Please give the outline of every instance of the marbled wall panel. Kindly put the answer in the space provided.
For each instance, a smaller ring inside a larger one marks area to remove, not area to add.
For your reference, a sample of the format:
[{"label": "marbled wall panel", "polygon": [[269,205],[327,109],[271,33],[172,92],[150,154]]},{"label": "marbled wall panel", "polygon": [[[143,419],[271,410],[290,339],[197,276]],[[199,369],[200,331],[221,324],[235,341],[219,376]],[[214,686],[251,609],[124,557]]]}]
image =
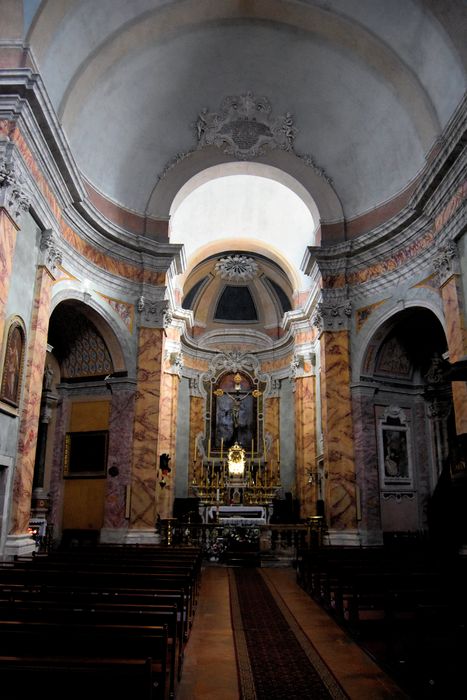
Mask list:
[{"label": "marbled wall panel", "polygon": [[106,486],[104,528],[124,528],[129,524],[125,517],[126,493],[126,487],[130,482],[131,478],[132,440],[135,400],[135,391],[120,391],[114,386],[112,398],[109,421],[109,435],[108,468],[116,467],[119,472],[117,476],[107,475]]},{"label": "marbled wall panel", "polygon": [[52,525],[54,530],[54,539],[58,538],[58,534],[61,530],[62,524],[63,495],[64,491],[63,472],[63,465],[65,441],[65,434],[69,428],[71,413],[72,403],[68,397],[64,396],[59,399],[57,410],[57,415],[55,424],[52,465],[50,480],[50,491],[51,511],[49,517],[49,521]]},{"label": "marbled wall panel", "polygon": [[356,528],[355,472],[355,467],[350,388],[349,347],[348,331],[326,332],[321,335],[321,386],[325,468],[328,473],[326,484],[326,502],[328,514],[329,526],[334,529]]},{"label": "marbled wall panel", "polygon": [[[467,337],[464,312],[462,301],[462,293],[460,287],[460,279],[456,276],[452,276],[441,288],[446,325],[446,333],[451,362],[456,362],[467,354]],[[463,382],[452,382],[452,388],[456,422],[456,430],[458,434],[467,433],[467,384]]]},{"label": "marbled wall panel", "polygon": [[[265,400],[264,413],[264,422],[265,438],[268,433],[271,437],[271,445],[269,451],[265,450],[267,453],[267,467],[270,477],[274,479],[278,477],[280,454],[280,450],[278,450],[280,439],[279,414],[280,412],[279,397],[270,397]],[[267,439],[264,444],[267,446]]]},{"label": "marbled wall panel", "polygon": [[156,515],[156,480],[158,465],[158,435],[163,346],[163,329],[141,327],[139,335],[137,385],[135,401],[135,415],[133,433],[131,510],[130,527],[136,529],[154,529]]},{"label": "marbled wall panel", "polygon": [[17,535],[27,533],[30,515],[32,488],[40,407],[43,381],[43,375],[47,346],[47,339],[51,300],[52,278],[45,268],[40,267],[37,272],[33,309],[30,328],[28,334],[28,341],[25,379],[23,393],[23,401],[21,409],[21,420],[19,432],[18,450],[13,491],[11,525],[11,534]]},{"label": "marbled wall panel", "polygon": [[194,477],[199,484],[201,473],[201,456],[197,450],[196,452],[196,461],[195,458],[195,443],[196,437],[200,432],[204,434],[204,401],[201,397],[195,396],[190,396],[190,430],[189,453],[189,476],[190,484]]},{"label": "marbled wall panel", "polygon": [[159,431],[158,456],[166,452],[170,457],[170,463],[171,472],[165,478],[166,485],[164,488],[160,487],[160,472],[156,488],[157,494],[157,512],[161,518],[171,517],[172,513],[174,494],[174,484],[176,468],[175,459],[176,429],[177,431],[177,411],[179,384],[180,381],[177,375],[164,372],[162,376],[161,387],[159,422]]},{"label": "marbled wall panel", "polygon": [[5,320],[5,307],[7,302],[12,270],[14,251],[17,233],[17,229],[10,218],[4,210],[0,210],[0,340],[3,341],[4,326]]},{"label": "marbled wall panel", "polygon": [[316,426],[315,403],[315,379],[312,375],[305,377],[300,377],[295,380],[296,424],[297,428],[295,449],[296,459],[296,475],[297,493],[301,507],[301,517],[306,517],[315,513],[315,506],[317,497],[316,484],[308,484],[309,478],[308,472],[314,471],[316,466]]},{"label": "marbled wall panel", "polygon": [[380,490],[378,464],[378,451],[375,424],[375,412],[373,400],[373,395],[355,393],[352,400],[356,471],[356,478],[360,494],[360,519],[359,526],[365,538],[374,537],[381,532]]}]

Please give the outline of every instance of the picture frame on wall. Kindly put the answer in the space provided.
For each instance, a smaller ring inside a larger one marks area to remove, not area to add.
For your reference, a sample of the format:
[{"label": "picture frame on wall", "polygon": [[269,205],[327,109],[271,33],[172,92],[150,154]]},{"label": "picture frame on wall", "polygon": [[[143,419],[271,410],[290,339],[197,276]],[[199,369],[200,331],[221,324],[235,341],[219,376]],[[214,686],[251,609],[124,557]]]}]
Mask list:
[{"label": "picture frame on wall", "polygon": [[65,442],[63,474],[64,478],[102,478],[106,476],[108,451],[108,431],[88,431],[84,432],[68,432],[65,436]]},{"label": "picture frame on wall", "polygon": [[19,318],[14,318],[10,324],[7,330],[0,385],[0,401],[4,404],[16,410],[19,406],[21,393],[21,389],[25,352],[25,331],[22,323]]},{"label": "picture frame on wall", "polygon": [[410,426],[407,421],[406,414],[402,409],[393,406],[385,410],[383,417],[378,424],[378,448],[380,479],[382,487],[388,487],[392,489],[398,486],[402,488],[413,488],[413,475],[411,449],[411,437]]}]

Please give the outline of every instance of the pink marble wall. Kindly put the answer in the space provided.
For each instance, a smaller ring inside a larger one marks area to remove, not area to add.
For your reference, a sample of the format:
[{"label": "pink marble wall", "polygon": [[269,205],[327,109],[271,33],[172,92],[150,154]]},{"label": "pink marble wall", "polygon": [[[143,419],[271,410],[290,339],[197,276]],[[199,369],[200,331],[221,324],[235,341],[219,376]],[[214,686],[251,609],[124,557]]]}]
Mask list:
[{"label": "pink marble wall", "polygon": [[296,487],[301,509],[301,517],[306,517],[315,513],[315,506],[317,497],[316,484],[308,484],[308,471],[314,471],[316,464],[316,430],[315,401],[315,379],[312,375],[307,377],[300,377],[295,380],[295,419],[296,433],[295,437],[296,473]]},{"label": "pink marble wall", "polygon": [[63,475],[63,463],[65,440],[65,434],[69,428],[71,413],[72,403],[67,397],[63,397],[58,401],[57,412],[53,442],[53,453],[49,492],[51,504],[51,510],[48,520],[53,525],[54,531],[54,537],[57,537],[62,525],[63,493],[64,488]]},{"label": "pink marble wall", "polygon": [[158,465],[158,453],[159,412],[164,338],[162,329],[141,327],[139,335],[137,385],[132,446],[131,512],[130,527],[136,529],[154,529],[156,517],[156,480]]},{"label": "pink marble wall", "polygon": [[357,482],[360,492],[360,519],[359,526],[365,538],[375,540],[380,540],[381,524],[380,491],[378,464],[378,450],[375,423],[375,410],[373,398],[373,392],[369,393],[355,393],[352,404],[353,412],[354,438]]},{"label": "pink marble wall", "polygon": [[[459,286],[461,281],[457,275],[453,275],[441,288],[446,324],[446,333],[451,362],[456,362],[467,353],[467,337],[464,311],[462,303],[462,292]],[[467,384],[463,382],[452,382],[452,388],[456,422],[456,430],[458,434],[467,433]]]},{"label": "pink marble wall", "polygon": [[108,468],[116,467],[119,472],[117,476],[107,475],[104,520],[104,528],[125,528],[129,522],[125,519],[126,491],[126,486],[130,484],[131,478],[132,442],[135,401],[135,391],[119,391],[114,384],[109,421],[109,437]]},{"label": "pink marble wall", "polygon": [[3,340],[4,327],[5,321],[5,307],[7,302],[10,283],[15,245],[16,241],[17,229],[10,218],[4,210],[0,209],[0,340]]},{"label": "pink marble wall", "polygon": [[176,470],[175,453],[175,447],[177,423],[177,413],[179,386],[180,381],[178,376],[164,372],[162,376],[159,421],[159,432],[158,455],[165,453],[169,454],[171,472],[165,478],[166,486],[162,488],[160,485],[160,477],[163,476],[159,473],[157,488],[157,512],[161,518],[171,517],[174,497],[174,483]]},{"label": "pink marble wall", "polygon": [[190,398],[190,427],[189,450],[189,467],[188,471],[189,477],[189,485],[195,477],[199,484],[201,473],[201,455],[198,453],[195,461],[195,443],[196,437],[200,432],[204,434],[204,403],[202,397],[192,396]]},{"label": "pink marble wall", "polygon": [[356,524],[355,462],[351,406],[349,352],[349,335],[347,331],[326,332],[321,335],[321,375],[322,417],[324,440],[324,465],[328,475],[326,482],[326,502],[329,526],[334,529],[354,529]]},{"label": "pink marble wall", "polygon": [[46,352],[49,316],[50,316],[51,292],[53,279],[44,267],[40,267],[37,271],[32,318],[28,336],[26,371],[23,393],[23,402],[19,435],[18,450],[12,499],[11,534],[17,535],[27,533],[30,514],[33,477],[44,368]]}]

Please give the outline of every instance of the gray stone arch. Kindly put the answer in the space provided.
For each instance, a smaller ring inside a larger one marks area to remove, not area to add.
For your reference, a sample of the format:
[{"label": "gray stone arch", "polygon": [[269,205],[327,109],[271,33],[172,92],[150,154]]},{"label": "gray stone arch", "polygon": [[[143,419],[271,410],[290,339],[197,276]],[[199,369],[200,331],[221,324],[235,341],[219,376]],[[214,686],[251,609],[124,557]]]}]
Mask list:
[{"label": "gray stone arch", "polygon": [[[364,544],[382,544],[383,536],[390,538],[402,531],[412,533],[428,532],[428,507],[442,467],[439,463],[441,433],[447,434],[451,400],[450,386],[441,376],[433,376],[430,361],[435,349],[441,355],[448,347],[440,305],[433,300],[421,302],[414,299],[409,302],[396,304],[379,313],[365,331],[355,365],[352,393],[357,483],[359,496],[360,528]],[[400,447],[399,461],[404,462],[404,470],[391,472],[386,463],[390,440],[397,441]],[[436,414],[442,404],[447,407],[444,415]],[[428,337],[432,338],[431,344],[426,342]],[[429,332],[432,323],[433,333]]]},{"label": "gray stone arch", "polygon": [[111,356],[114,372],[127,372],[129,376],[133,376],[136,371],[135,351],[130,333],[120,318],[102,303],[98,301],[91,295],[78,289],[68,288],[57,293],[52,297],[51,314],[63,301],[76,301],[84,304],[83,311],[99,332],[104,340]]}]

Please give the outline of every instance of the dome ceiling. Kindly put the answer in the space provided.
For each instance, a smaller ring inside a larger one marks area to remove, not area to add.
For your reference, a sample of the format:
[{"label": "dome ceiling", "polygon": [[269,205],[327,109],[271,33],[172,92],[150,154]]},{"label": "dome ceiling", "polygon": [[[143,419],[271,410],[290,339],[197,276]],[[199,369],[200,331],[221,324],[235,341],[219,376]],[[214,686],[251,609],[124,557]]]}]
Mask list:
[{"label": "dome ceiling", "polygon": [[227,251],[221,255],[211,256],[198,265],[191,273],[185,283],[182,307],[193,311],[194,320],[193,337],[204,347],[232,342],[236,333],[246,334],[255,350],[259,347],[270,347],[274,340],[279,340],[282,336],[281,324],[284,313],[291,310],[293,295],[290,283],[283,270],[275,263],[260,255],[234,251]]},{"label": "dome ceiling", "polygon": [[171,160],[197,148],[195,122],[204,109],[217,113],[225,97],[251,93],[268,98],[274,119],[292,113],[295,129],[294,153],[309,155],[335,192],[346,218],[356,217],[395,196],[421,171],[426,157],[465,91],[463,28],[465,24],[465,4],[454,0],[448,3],[432,0],[252,0],[248,2],[229,0],[67,0],[60,3],[44,0],[33,16],[30,1],[25,19],[30,22],[28,38],[50,97],[69,140],[73,154],[83,175],[101,193],[131,210],[158,216],[154,195]]}]

